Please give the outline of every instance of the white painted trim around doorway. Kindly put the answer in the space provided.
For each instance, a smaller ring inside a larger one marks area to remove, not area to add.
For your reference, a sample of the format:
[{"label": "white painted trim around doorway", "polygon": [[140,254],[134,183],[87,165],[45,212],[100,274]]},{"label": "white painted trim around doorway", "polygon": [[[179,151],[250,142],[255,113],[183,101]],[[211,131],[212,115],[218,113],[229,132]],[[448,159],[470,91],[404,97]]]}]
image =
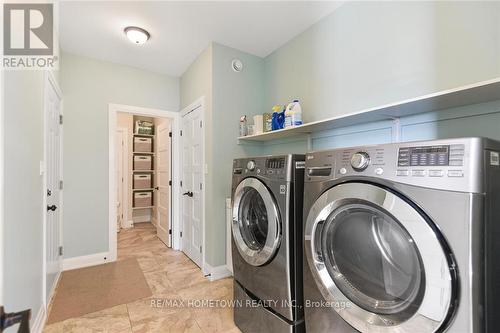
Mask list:
[{"label": "white painted trim around doorway", "polygon": [[[211,273],[207,267],[206,258],[206,188],[206,175],[208,172],[206,161],[206,134],[205,127],[206,129],[205,118],[205,97],[201,96],[192,103],[186,107],[181,110],[179,120],[181,130],[182,128],[182,117],[191,112],[199,108],[201,108],[203,126],[202,127],[203,134],[202,135],[203,140],[202,149],[203,153],[202,159],[204,166],[203,178],[202,181],[203,185],[202,189],[203,197],[202,204],[203,208],[202,215],[202,264],[201,269],[204,275],[207,276]],[[177,239],[180,248],[182,251],[182,240],[180,239],[180,235],[175,235]],[[182,200],[179,200],[179,206],[182,212]],[[182,150],[182,136],[179,141],[180,147]],[[182,156],[179,162],[179,166],[182,166]],[[179,188],[179,197],[181,194],[182,189]],[[180,225],[181,231],[184,225]]]},{"label": "white painted trim around doorway", "polygon": [[[115,151],[115,134],[117,126],[117,113],[119,112],[150,117],[155,117],[168,118],[172,120],[172,138],[173,142],[172,147],[173,156],[172,161],[172,191],[173,196],[172,213],[172,235],[174,236],[180,228],[179,189],[179,181],[180,177],[179,166],[180,166],[179,151],[180,116],[179,112],[116,104],[110,103],[108,106],[108,128],[109,146],[108,150],[109,158],[108,163],[109,171],[108,175],[109,181],[108,194],[109,192],[109,244],[107,261],[115,261],[117,258],[117,242],[116,217],[117,213],[116,202]],[[175,236],[172,248],[179,251],[179,241],[175,242]]]}]

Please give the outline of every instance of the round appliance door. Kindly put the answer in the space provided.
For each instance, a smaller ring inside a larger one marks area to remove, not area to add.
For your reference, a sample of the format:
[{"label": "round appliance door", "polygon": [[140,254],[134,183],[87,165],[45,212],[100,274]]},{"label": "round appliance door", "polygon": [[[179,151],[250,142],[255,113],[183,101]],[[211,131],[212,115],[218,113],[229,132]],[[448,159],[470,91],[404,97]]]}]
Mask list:
[{"label": "round appliance door", "polygon": [[279,247],[281,236],[281,223],[277,205],[271,193],[265,185],[259,180],[255,178],[247,178],[240,182],[235,191],[233,203],[233,218],[232,227],[233,239],[240,254],[248,264],[255,266],[260,266],[269,262],[273,257]]},{"label": "round appliance door", "polygon": [[323,296],[341,317],[360,332],[430,333],[436,331],[449,316],[454,292],[455,275],[451,267],[447,253],[437,234],[420,213],[403,199],[394,193],[376,185],[352,182],[334,186],[319,197],[310,210],[306,223],[305,238],[306,257],[316,283]]}]

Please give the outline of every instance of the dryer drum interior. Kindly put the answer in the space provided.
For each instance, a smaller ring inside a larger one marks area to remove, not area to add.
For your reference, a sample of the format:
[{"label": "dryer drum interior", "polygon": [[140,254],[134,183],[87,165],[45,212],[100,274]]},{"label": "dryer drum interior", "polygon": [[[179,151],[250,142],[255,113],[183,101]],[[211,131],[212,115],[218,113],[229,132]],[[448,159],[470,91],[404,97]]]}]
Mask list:
[{"label": "dryer drum interior", "polygon": [[381,209],[361,201],[353,204],[347,204],[332,212],[325,222],[323,227],[316,230],[319,234],[315,237],[320,243],[318,247],[320,251],[327,270],[334,282],[349,299],[368,311],[374,313],[394,316],[393,321],[403,321],[411,317],[420,306],[425,289],[425,271],[418,251],[411,236],[397,220]]},{"label": "dryer drum interior", "polygon": [[348,308],[342,309],[334,308],[341,317],[361,332],[411,332],[417,323],[426,326],[425,332],[434,332],[447,318],[453,293],[454,280],[448,265],[448,258],[441,244],[441,240],[419,211],[395,193],[377,185],[366,183],[351,182],[334,186],[322,194],[313,205],[306,222],[305,237],[306,258],[318,288],[325,299],[334,302],[342,300],[349,302]]}]

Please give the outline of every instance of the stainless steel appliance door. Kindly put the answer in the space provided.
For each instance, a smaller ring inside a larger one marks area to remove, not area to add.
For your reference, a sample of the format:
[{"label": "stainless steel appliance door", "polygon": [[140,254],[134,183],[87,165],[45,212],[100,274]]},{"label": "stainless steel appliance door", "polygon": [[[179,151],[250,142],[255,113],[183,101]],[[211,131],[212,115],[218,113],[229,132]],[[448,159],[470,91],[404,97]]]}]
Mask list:
[{"label": "stainless steel appliance door", "polygon": [[269,262],[273,257],[279,247],[281,236],[281,223],[277,205],[271,193],[268,189],[260,180],[250,177],[241,181],[235,190],[233,202],[233,215],[232,230],[234,241],[239,252],[246,262],[253,266],[261,266]]},{"label": "stainless steel appliance door", "polygon": [[305,232],[305,250],[308,263],[317,286],[323,296],[341,317],[360,332],[389,333],[419,332],[424,333],[435,332],[447,318],[452,299],[453,277],[446,254],[438,236],[420,213],[407,202],[393,192],[373,184],[352,182],[334,186],[321,195],[313,205],[308,215]]}]

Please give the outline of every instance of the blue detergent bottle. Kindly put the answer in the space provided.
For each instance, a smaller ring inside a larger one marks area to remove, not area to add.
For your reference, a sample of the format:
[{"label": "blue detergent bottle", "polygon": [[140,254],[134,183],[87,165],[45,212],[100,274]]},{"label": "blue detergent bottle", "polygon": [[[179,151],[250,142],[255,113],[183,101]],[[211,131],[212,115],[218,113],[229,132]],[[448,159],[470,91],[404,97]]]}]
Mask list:
[{"label": "blue detergent bottle", "polygon": [[275,110],[277,109],[273,108],[275,111],[273,112],[272,119],[272,128],[273,132],[275,130],[282,129],[284,128],[285,118],[285,112],[286,108],[285,108],[280,112],[279,112]]}]

